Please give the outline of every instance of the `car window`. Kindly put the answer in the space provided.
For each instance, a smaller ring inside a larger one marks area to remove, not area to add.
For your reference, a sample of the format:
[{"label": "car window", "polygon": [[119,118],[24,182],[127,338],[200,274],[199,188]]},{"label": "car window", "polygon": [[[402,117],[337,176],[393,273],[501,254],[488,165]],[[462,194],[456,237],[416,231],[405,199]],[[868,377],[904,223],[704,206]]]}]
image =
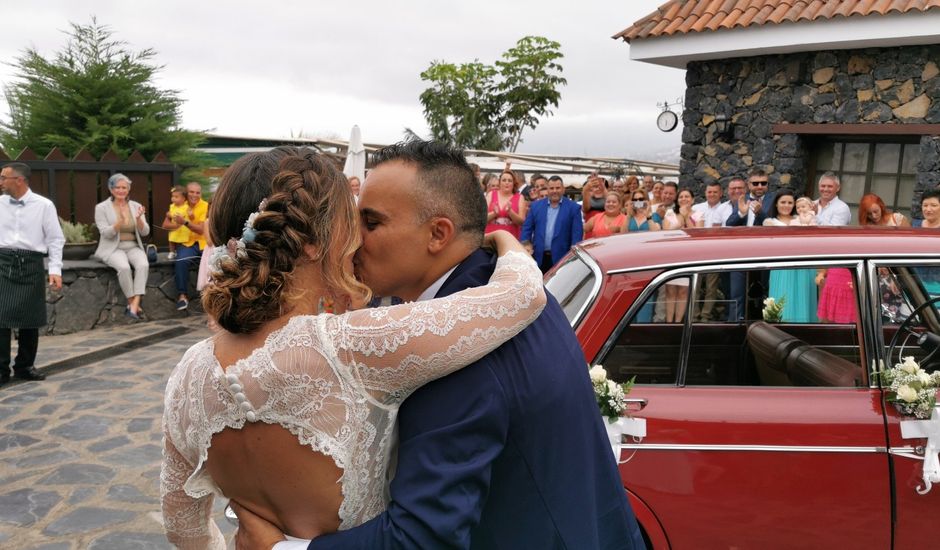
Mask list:
[{"label": "car window", "polygon": [[545,287],[560,304],[569,322],[574,324],[579,313],[590,298],[596,281],[595,274],[587,264],[577,256],[571,256],[557,267],[556,271],[545,281]]},{"label": "car window", "polygon": [[855,270],[843,267],[810,266],[799,268],[787,267],[754,270],[705,272],[700,274],[694,296],[695,304],[684,384],[689,385],[783,386],[856,387],[863,383],[859,337],[857,287]]},{"label": "car window", "polygon": [[923,364],[940,337],[940,265],[891,265],[876,267],[878,307],[886,358],[889,364],[900,362],[902,357],[912,356],[924,367],[938,367],[930,355],[930,365]]},{"label": "car window", "polygon": [[641,307],[635,308],[629,323],[617,337],[607,353],[597,362],[603,365],[612,379],[621,383],[634,378],[637,384],[675,384],[678,379],[683,334],[690,277],[684,276],[670,279],[657,287],[644,299]]}]

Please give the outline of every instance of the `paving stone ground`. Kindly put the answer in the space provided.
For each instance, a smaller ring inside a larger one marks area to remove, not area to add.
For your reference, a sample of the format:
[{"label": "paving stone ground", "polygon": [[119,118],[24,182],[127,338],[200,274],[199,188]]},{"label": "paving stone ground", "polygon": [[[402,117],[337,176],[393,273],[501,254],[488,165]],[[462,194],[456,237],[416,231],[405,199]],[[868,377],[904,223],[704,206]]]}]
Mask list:
[{"label": "paving stone ground", "polygon": [[[67,370],[51,370],[47,380],[40,382],[21,382],[0,387],[0,548],[47,550],[142,550],[170,548],[163,534],[159,502],[163,396],[166,379],[186,348],[209,335],[204,316],[185,320],[185,334],[147,340],[142,347]],[[61,365],[103,350],[113,355],[125,342],[160,334],[169,324],[145,323],[63,336],[41,337],[37,366]],[[227,535],[234,529],[222,518],[223,502],[216,502],[216,521]]]}]

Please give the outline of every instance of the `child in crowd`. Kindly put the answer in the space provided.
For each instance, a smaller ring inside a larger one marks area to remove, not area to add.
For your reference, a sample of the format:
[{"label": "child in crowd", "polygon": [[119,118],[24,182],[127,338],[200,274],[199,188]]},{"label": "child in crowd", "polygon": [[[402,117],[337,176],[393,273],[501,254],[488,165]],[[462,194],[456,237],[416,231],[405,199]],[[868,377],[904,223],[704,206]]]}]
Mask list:
[{"label": "child in crowd", "polygon": [[[186,197],[186,189],[182,186],[174,186],[171,190],[171,204],[164,220],[164,227],[173,223],[173,217],[178,214],[184,218],[188,216],[188,207]],[[174,260],[176,257],[176,247],[178,243],[186,243],[189,239],[189,229],[185,227],[180,227],[170,231],[168,236],[169,246],[168,260]]]},{"label": "child in crowd", "polygon": [[800,197],[795,203],[797,215],[790,221],[790,225],[817,225],[815,207],[812,200],[806,197]]}]

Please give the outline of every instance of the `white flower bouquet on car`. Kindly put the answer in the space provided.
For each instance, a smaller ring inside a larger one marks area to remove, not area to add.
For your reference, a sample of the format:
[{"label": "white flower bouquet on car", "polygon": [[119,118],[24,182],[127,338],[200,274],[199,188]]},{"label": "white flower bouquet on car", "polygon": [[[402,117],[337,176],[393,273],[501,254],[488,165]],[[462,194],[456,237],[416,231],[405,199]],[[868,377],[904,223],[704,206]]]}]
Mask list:
[{"label": "white flower bouquet on car", "polygon": [[880,376],[887,393],[887,401],[892,402],[901,414],[921,419],[929,419],[936,404],[937,391],[940,387],[940,371],[929,374],[923,370],[913,357],[903,357],[903,362],[881,372]]}]

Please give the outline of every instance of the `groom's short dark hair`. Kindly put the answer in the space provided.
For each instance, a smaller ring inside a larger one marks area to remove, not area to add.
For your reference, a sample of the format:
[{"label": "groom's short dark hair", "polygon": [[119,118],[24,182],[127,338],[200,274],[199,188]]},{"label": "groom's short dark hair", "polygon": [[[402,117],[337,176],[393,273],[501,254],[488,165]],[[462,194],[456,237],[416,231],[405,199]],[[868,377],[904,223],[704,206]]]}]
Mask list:
[{"label": "groom's short dark hair", "polygon": [[439,141],[412,140],[391,145],[374,152],[372,156],[375,166],[396,160],[415,165],[417,169],[417,180],[413,195],[418,216],[418,223],[423,223],[429,219],[438,216],[450,219],[455,225],[460,236],[471,241],[477,246],[481,243],[486,224],[486,201],[480,191],[480,186],[462,151]]}]

